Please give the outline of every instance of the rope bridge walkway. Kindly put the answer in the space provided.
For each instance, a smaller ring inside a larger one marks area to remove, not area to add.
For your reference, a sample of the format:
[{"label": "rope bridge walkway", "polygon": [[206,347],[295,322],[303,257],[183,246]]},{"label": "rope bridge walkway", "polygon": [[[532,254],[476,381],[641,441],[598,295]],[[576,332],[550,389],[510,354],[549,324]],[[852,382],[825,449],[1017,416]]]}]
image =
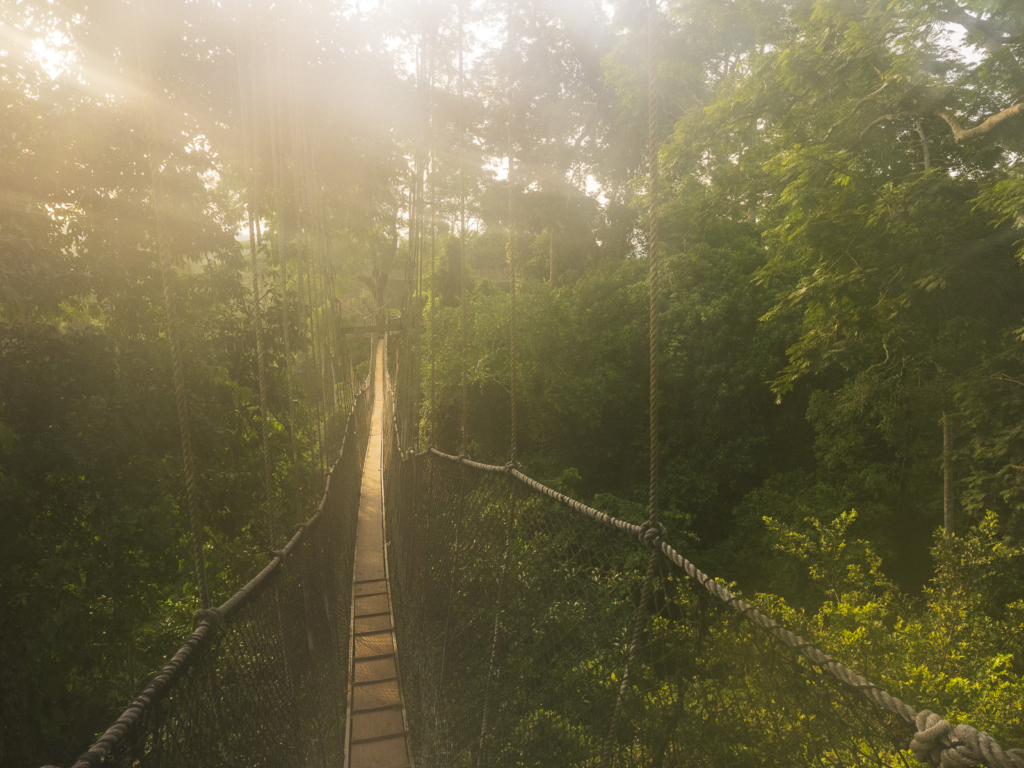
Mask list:
[{"label": "rope bridge walkway", "polygon": [[346,747],[346,722],[354,553],[361,474],[369,434],[374,377],[370,374],[341,427],[340,451],[327,476],[325,491],[315,513],[272,558],[263,570],[220,607],[197,610],[192,634],[100,739],[74,763],[74,768],[103,765],[130,766],[337,766],[343,764]]},{"label": "rope bridge walkway", "polygon": [[[401,447],[396,391],[388,380],[384,397],[390,398],[384,460],[389,558],[414,756],[418,765],[461,766],[792,766],[917,765],[1024,768],[1024,750],[1004,750],[990,735],[963,724],[954,726],[928,710],[919,712],[790,632],[694,566],[667,542],[660,523],[630,524],[570,499],[523,474],[515,464],[489,465],[432,449],[419,453]],[[648,617],[637,634],[636,615]],[[646,567],[653,551],[655,569]]]},{"label": "rope bridge walkway", "polygon": [[384,404],[383,389],[383,344],[378,344],[375,365],[374,403],[369,440],[363,470],[356,536],[352,602],[353,625],[352,668],[348,765],[354,768],[403,768],[409,764],[406,723],[399,678],[384,540],[384,516],[381,469]]},{"label": "rope bridge walkway", "polygon": [[668,543],[659,524],[633,525],[583,505],[528,478],[515,465],[491,466],[433,449],[416,454],[400,445],[401,392],[392,387],[386,337],[377,347],[375,363],[344,424],[342,444],[317,511],[254,579],[219,608],[197,611],[195,630],[171,660],[74,768],[93,766],[462,766],[895,766],[930,765],[1024,768],[1024,750],[1004,750],[986,733],[911,708],[789,632],[693,566]]},{"label": "rope bridge walkway", "polygon": [[[647,0],[648,196],[650,477],[647,522],[636,526],[571,500],[521,473],[517,460],[519,210],[521,101],[515,75],[516,13],[508,13],[507,109],[510,464],[491,466],[436,449],[415,453],[421,401],[436,409],[434,201],[427,224],[425,175],[434,146],[416,146],[409,204],[407,279],[421,282],[406,299],[402,325],[410,347],[391,349],[385,274],[373,273],[373,364],[345,419],[338,416],[352,380],[336,380],[351,362],[334,317],[337,284],[314,146],[307,141],[305,105],[295,47],[285,16],[264,27],[252,13],[236,15],[238,86],[245,170],[265,506],[271,547],[276,545],[274,488],[260,251],[266,250],[260,184],[261,113],[268,114],[276,221],[269,247],[279,272],[291,463],[299,465],[297,433],[305,430],[327,485],[318,508],[254,578],[220,607],[211,607],[204,558],[204,527],[196,490],[183,355],[179,344],[175,280],[160,165],[154,152],[158,102],[141,33],[135,38],[154,223],[153,244],[161,268],[197,590],[202,606],[183,645],[73,768],[100,766],[198,768],[456,768],[568,766],[665,768],[669,766],[910,766],[1024,768],[1024,750],[1003,749],[990,735],[907,705],[795,635],[696,568],[668,543],[659,516],[659,221],[658,0]],[[468,445],[467,187],[459,164],[459,267],[462,445]],[[420,318],[430,316],[429,397],[420,398]],[[466,145],[460,8],[457,124],[460,148]],[[289,331],[289,262],[294,262],[299,336]],[[293,389],[304,381],[309,426],[299,426]],[[422,270],[427,231],[431,241],[429,279]],[[425,417],[432,437],[436,412]],[[290,206],[282,189],[295,190]]]}]

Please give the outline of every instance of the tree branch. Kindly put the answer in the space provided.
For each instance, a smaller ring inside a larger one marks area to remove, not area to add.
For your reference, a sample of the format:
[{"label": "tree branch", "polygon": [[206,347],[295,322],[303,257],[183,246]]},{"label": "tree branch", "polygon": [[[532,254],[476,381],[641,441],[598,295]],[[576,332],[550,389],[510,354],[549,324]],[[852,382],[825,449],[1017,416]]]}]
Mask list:
[{"label": "tree branch", "polygon": [[946,110],[938,113],[948,124],[953,132],[954,140],[958,143],[962,143],[986,134],[1008,120],[1024,115],[1024,101],[1008,108],[988,118],[980,124],[972,128],[967,129],[963,128],[956,116]]},{"label": "tree branch", "polygon": [[918,133],[923,152],[923,161],[924,171],[927,172],[930,170],[930,155],[927,138],[921,126],[920,121],[915,121],[915,131]]},{"label": "tree branch", "polygon": [[896,76],[893,80],[887,80],[881,86],[871,93],[859,99],[850,112],[845,116],[831,126],[823,138],[823,142],[827,140],[835,128],[836,128],[855,114],[865,101],[877,95],[887,88],[892,83],[900,80],[900,76]]},{"label": "tree branch", "polygon": [[1004,373],[994,374],[993,378],[1000,380],[1006,381],[1024,387],[1024,381],[1020,381],[1012,378],[1008,376]]},{"label": "tree branch", "polygon": [[858,138],[858,141],[862,140],[867,133],[875,126],[884,121],[892,121],[895,115],[891,114],[885,114],[877,118],[866,127],[863,130]]},{"label": "tree branch", "polygon": [[984,47],[991,52],[994,52],[1004,45],[1018,43],[1024,38],[1024,32],[1018,30],[1008,33],[993,19],[983,19],[972,15],[955,2],[943,8],[940,18],[945,22],[955,24],[962,27],[969,32],[979,32],[984,38]]}]

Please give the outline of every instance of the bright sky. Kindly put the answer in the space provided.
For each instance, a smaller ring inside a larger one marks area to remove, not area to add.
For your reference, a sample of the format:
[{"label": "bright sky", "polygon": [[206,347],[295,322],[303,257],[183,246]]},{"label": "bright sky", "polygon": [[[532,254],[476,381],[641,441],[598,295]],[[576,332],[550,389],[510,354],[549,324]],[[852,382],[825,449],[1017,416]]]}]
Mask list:
[{"label": "bright sky", "polygon": [[[56,78],[78,64],[77,55],[68,38],[55,31],[43,38],[30,39],[9,25],[0,25],[0,52],[4,48],[30,48],[50,78]],[[466,25],[467,39],[474,44],[466,54],[466,62],[468,67],[488,50],[501,45],[504,33],[502,21],[496,18],[492,23],[478,22]],[[961,57],[970,64],[976,64],[982,60],[984,52],[964,44],[965,32],[959,25],[947,24],[941,41],[958,51]],[[398,57],[399,65],[409,76],[413,75],[415,67],[415,52],[406,39],[395,36],[384,40],[388,50]],[[507,161],[503,158],[491,158],[485,166],[499,181],[507,178]],[[373,15],[382,10],[385,0],[364,0],[357,6],[364,17]],[[603,204],[607,202],[596,179],[588,176],[585,182],[586,193]],[[93,86],[103,91],[124,92],[126,84],[92,82]],[[610,20],[615,10],[607,0],[602,0],[602,9]],[[238,234],[240,240],[248,240],[247,230]],[[357,12],[352,8],[346,8],[351,16]]]},{"label": "bright sky", "polygon": [[72,65],[75,59],[75,55],[68,45],[69,41],[62,34],[54,32],[44,39],[38,38],[32,41],[31,49],[49,76],[54,79]]}]

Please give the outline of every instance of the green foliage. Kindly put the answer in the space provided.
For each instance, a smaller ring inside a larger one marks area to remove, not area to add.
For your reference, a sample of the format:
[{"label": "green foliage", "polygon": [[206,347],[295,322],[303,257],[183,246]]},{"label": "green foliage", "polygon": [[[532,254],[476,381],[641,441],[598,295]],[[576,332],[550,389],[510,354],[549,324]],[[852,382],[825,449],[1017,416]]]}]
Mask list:
[{"label": "green foliage", "polygon": [[[661,513],[672,540],[706,570],[738,581],[766,606],[851,665],[914,701],[1020,740],[1024,610],[1020,549],[1024,534],[1024,237],[1021,117],[1005,111],[1024,101],[1024,14],[1010,0],[675,1],[665,4],[654,52],[659,78],[661,305]],[[89,741],[182,637],[195,603],[148,162],[152,150],[161,169],[176,281],[211,580],[221,598],[255,571],[267,548],[251,299],[237,232],[244,215],[234,18],[217,4],[167,3],[137,19],[122,2],[98,7],[28,1],[0,6],[0,24],[11,31],[0,68],[0,505],[0,738],[19,730],[18,745],[0,744],[2,765],[68,760]],[[636,523],[645,519],[648,483],[647,45],[645,7],[618,0],[609,9],[578,3],[388,6],[376,11],[297,6],[292,25],[306,110],[275,121],[267,99],[255,111],[261,209],[273,235],[264,268],[272,468],[279,531],[318,484],[317,417],[369,370],[363,338],[332,367],[302,340],[309,329],[361,322],[378,309],[356,278],[381,268],[418,352],[420,441],[461,453],[462,378],[469,392],[468,454],[502,464],[510,446],[508,249],[510,183],[492,172],[511,144],[516,169],[511,199],[518,250],[518,450],[531,476]],[[279,289],[282,266],[293,275],[311,249],[323,249],[332,294],[319,303]],[[307,140],[317,197],[281,180],[270,139]],[[644,705],[668,718],[674,701],[701,702],[719,679],[686,671],[688,682],[651,683]],[[540,707],[523,721],[571,755],[585,746],[557,713]],[[135,50],[145,40],[158,126],[145,147]],[[614,688],[614,671],[593,658],[569,682],[590,697]],[[722,625],[712,671],[753,640],[746,627]],[[54,77],[20,40],[47,40],[71,55]],[[707,736],[714,754],[753,764],[723,726]],[[316,206],[316,236],[288,238],[293,211]],[[748,677],[758,717],[770,717],[774,681]],[[693,632],[675,644],[665,622],[651,632],[678,656],[700,640]],[[464,265],[459,235],[463,195],[469,222]],[[259,7],[257,29],[276,28],[271,6]],[[946,504],[956,525],[933,543]],[[460,316],[469,315],[467,356],[462,358]],[[786,749],[797,749],[791,725],[776,734]],[[290,391],[283,332],[288,331],[294,375]],[[552,539],[539,548],[553,561],[564,542]]]},{"label": "green foliage", "polygon": [[881,561],[866,541],[850,536],[856,513],[849,511],[828,522],[809,520],[803,530],[768,518],[766,522],[775,539],[775,549],[804,566],[816,590],[806,609],[790,611],[781,597],[761,595],[758,600],[787,616],[807,639],[905,700],[943,713],[954,720],[968,722],[1013,744],[1024,734],[1024,712],[1020,698],[1024,685],[1020,623],[1024,588],[1020,574],[1023,549],[1004,541],[996,514],[990,513],[961,536],[938,536],[932,551],[936,573],[919,599],[901,592],[880,571]]}]

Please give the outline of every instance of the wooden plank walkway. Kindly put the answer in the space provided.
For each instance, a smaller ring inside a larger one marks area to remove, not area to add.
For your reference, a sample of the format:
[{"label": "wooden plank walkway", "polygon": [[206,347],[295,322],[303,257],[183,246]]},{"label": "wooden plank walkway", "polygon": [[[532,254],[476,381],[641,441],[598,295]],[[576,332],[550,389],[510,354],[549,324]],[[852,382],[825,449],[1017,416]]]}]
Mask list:
[{"label": "wooden plank walkway", "polygon": [[412,765],[408,741],[407,722],[398,674],[398,664],[384,544],[382,489],[383,379],[383,345],[379,344],[376,356],[375,391],[370,433],[362,478],[357,528],[352,602],[353,608],[353,641],[350,650],[350,695],[346,760],[347,768],[405,768]]}]

